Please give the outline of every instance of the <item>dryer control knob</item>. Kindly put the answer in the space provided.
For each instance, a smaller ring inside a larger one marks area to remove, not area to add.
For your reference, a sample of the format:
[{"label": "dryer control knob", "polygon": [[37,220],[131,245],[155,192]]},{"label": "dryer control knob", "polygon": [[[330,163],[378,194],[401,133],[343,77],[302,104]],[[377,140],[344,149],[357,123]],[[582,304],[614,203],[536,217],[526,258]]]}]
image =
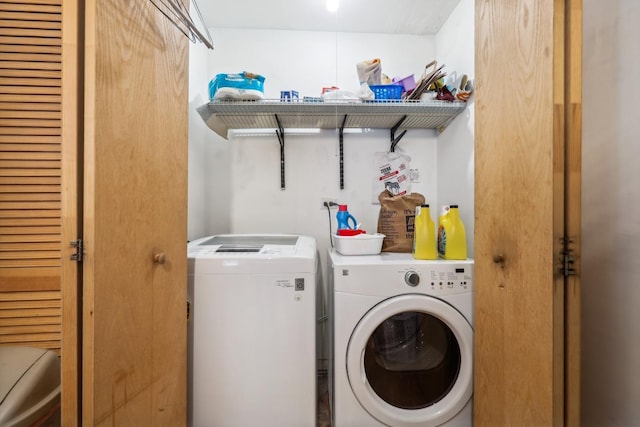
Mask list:
[{"label": "dryer control knob", "polygon": [[407,271],[405,275],[405,281],[407,285],[414,287],[418,285],[420,281],[420,277],[418,273],[415,271]]}]

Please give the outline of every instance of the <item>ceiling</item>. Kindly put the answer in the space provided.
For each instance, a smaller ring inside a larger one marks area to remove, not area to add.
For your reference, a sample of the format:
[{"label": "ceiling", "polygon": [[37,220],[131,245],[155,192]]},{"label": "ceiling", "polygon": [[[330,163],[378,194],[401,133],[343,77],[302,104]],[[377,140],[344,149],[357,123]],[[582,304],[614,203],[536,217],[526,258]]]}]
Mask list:
[{"label": "ceiling", "polygon": [[325,6],[327,0],[242,0],[237,2],[212,0],[199,0],[197,4],[207,28],[217,28],[291,30],[401,34],[414,34],[419,35],[436,34],[460,0],[339,0],[340,4],[337,13],[330,13]]}]

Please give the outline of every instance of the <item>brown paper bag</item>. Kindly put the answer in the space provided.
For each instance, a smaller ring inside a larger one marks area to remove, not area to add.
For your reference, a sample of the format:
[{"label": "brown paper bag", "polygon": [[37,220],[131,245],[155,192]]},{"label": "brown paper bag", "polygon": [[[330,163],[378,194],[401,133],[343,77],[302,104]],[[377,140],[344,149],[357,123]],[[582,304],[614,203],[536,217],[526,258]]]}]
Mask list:
[{"label": "brown paper bag", "polygon": [[388,190],[384,190],[378,197],[380,204],[380,209],[377,228],[377,232],[385,235],[382,247],[382,252],[412,252],[414,233],[415,207],[424,204],[425,200],[424,196],[418,193],[414,193],[406,195],[393,196]]}]

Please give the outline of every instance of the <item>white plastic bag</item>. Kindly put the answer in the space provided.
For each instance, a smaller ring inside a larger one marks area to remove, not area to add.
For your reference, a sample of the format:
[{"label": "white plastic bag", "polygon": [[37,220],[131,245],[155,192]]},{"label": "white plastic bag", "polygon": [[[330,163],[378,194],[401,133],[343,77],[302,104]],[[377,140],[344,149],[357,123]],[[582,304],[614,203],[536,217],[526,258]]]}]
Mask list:
[{"label": "white plastic bag", "polygon": [[387,190],[393,196],[411,194],[409,175],[411,157],[397,152],[378,152],[374,154],[374,171],[372,191],[372,204],[379,204],[378,197],[382,191]]},{"label": "white plastic bag", "polygon": [[376,59],[362,61],[357,64],[357,69],[360,86],[364,83],[368,85],[380,85],[381,83],[382,73],[381,62],[379,58],[374,58]]},{"label": "white plastic bag", "polygon": [[358,91],[357,95],[359,99],[364,100],[370,101],[375,99],[375,95],[373,91],[372,91],[367,83],[362,83]]},{"label": "white plastic bag", "polygon": [[334,90],[324,93],[322,96],[323,99],[329,101],[359,101],[358,95],[354,92],[343,90]]}]

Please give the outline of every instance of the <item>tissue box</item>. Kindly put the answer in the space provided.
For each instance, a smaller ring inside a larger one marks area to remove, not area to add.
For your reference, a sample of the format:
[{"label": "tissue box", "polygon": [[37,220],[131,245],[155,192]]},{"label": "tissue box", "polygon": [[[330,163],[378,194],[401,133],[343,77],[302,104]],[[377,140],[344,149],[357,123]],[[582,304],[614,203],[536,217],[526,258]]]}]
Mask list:
[{"label": "tissue box", "polygon": [[346,236],[332,235],[334,247],[341,255],[375,255],[380,253],[385,235],[380,233],[370,234],[365,233],[352,236]]},{"label": "tissue box", "polygon": [[297,100],[299,99],[299,95],[298,91],[292,90],[288,90],[290,91],[281,91],[280,93],[280,97],[281,101],[291,102],[293,100]]}]

